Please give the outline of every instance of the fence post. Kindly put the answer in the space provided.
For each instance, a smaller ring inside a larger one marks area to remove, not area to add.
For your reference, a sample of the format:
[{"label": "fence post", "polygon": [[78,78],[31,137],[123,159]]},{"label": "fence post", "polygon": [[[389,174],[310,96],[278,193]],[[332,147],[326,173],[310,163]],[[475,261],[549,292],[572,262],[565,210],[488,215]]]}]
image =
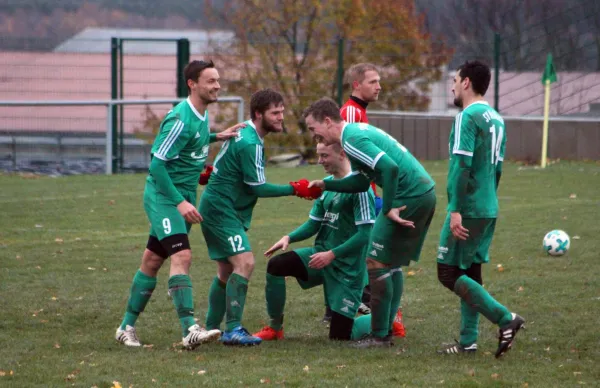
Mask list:
[{"label": "fence post", "polygon": [[[111,147],[110,156],[110,160],[107,160],[107,164],[110,163],[110,173],[117,170],[117,161],[114,157],[117,151],[118,144],[117,143],[117,131],[118,123],[117,106],[111,104],[109,107],[110,114],[107,116],[111,119],[109,123],[110,137],[107,132],[107,139],[111,141],[107,144],[107,148]],[[119,38],[112,37],[111,40],[111,99],[116,100],[118,97],[118,55],[117,51],[119,46]],[[107,174],[109,169],[107,165]],[[107,155],[109,155],[108,150],[107,151]]]},{"label": "fence post", "polygon": [[184,73],[183,71],[185,67],[189,62],[190,58],[190,43],[188,39],[183,38],[177,40],[177,66],[176,73],[177,97],[184,98],[188,96],[187,84],[184,78]]},{"label": "fence post", "polygon": [[494,109],[498,112],[500,112],[499,107],[499,82],[500,60],[500,47],[501,39],[500,34],[496,32],[494,35],[494,66],[495,70],[494,75]]},{"label": "fence post", "polygon": [[105,147],[106,155],[106,159],[105,163],[106,167],[106,175],[112,175],[113,171],[114,162],[113,155],[113,146],[112,148],[113,140],[113,129],[114,119],[113,121],[114,106],[111,104],[107,104],[107,117],[106,140],[106,149]]},{"label": "fence post", "polygon": [[343,87],[344,65],[343,60],[344,50],[344,39],[340,38],[338,41],[338,58],[337,81],[337,102],[339,106],[342,106],[343,92]]}]

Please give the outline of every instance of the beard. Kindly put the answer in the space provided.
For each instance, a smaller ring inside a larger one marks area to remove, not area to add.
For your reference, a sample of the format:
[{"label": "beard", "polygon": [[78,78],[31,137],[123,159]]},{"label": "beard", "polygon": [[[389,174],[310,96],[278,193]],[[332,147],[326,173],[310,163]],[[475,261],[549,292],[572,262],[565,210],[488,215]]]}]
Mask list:
[{"label": "beard", "polygon": [[263,130],[270,133],[273,132],[278,133],[276,132],[281,132],[284,130],[283,127],[283,123],[281,123],[282,130],[280,130],[273,124],[266,120],[263,120],[262,125]]},{"label": "beard", "polygon": [[455,106],[462,109],[463,107],[463,102],[461,98],[457,97],[455,97],[453,101],[453,102]]},{"label": "beard", "polygon": [[203,103],[207,105],[218,101],[218,98],[216,94],[214,96],[209,93],[211,92],[207,92],[200,95],[200,99],[201,99]]}]

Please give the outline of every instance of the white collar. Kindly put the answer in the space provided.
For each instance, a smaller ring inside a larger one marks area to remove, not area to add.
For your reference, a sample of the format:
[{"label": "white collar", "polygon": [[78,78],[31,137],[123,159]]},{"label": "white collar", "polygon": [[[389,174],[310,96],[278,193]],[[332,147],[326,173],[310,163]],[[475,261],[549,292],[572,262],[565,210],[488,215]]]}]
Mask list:
[{"label": "white collar", "polygon": [[186,100],[189,106],[194,113],[200,120],[205,121],[206,119],[206,115],[207,111],[206,110],[204,115],[201,115],[198,111],[194,106],[191,101],[189,97]]}]

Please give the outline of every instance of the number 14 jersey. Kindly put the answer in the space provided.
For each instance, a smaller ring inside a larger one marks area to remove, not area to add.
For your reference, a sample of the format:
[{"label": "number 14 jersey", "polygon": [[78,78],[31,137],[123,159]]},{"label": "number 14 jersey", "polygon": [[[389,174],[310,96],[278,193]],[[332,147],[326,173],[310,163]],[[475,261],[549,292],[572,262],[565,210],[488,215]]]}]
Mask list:
[{"label": "number 14 jersey", "polygon": [[503,118],[485,101],[477,101],[468,106],[456,116],[450,135],[449,147],[448,199],[451,203],[451,188],[458,183],[461,171],[465,166],[457,154],[471,159],[471,165],[467,188],[463,198],[459,198],[461,216],[468,218],[496,218],[498,214],[498,201],[496,193],[496,172],[503,161],[506,145],[506,136]]}]

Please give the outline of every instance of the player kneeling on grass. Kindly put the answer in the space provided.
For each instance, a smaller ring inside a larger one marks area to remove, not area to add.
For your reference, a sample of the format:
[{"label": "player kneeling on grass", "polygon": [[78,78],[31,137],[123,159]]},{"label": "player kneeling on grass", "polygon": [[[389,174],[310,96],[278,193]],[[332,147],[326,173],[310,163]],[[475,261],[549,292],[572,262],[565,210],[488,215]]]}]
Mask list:
[{"label": "player kneeling on grass", "polygon": [[383,191],[383,206],[370,234],[367,255],[367,266],[371,295],[372,334],[354,345],[358,348],[391,346],[393,323],[400,304],[403,288],[403,277],[401,266],[408,266],[410,262],[419,260],[422,246],[434,214],[436,199],[434,187],[435,183],[423,167],[404,146],[379,128],[363,123],[346,123],[342,121],[337,104],[329,98],[322,98],[311,105],[304,113],[306,124],[314,138],[327,144],[341,144],[351,163],[353,173],[342,179],[313,181],[309,186],[321,188],[326,191],[353,193],[366,191],[373,180]]},{"label": "player kneeling on grass", "polygon": [[[316,234],[314,246],[310,248],[301,248],[272,257],[268,262],[265,289],[270,324],[254,335],[265,340],[283,339],[283,322],[286,293],[285,276],[294,276],[304,290],[323,284],[326,302],[332,311],[332,316],[329,334],[329,339],[340,340],[360,339],[371,332],[370,314],[354,319],[361,302],[361,298],[366,279],[366,263],[364,258],[370,231],[375,220],[374,196],[372,190],[349,194],[344,193],[326,192],[315,202],[306,222],[288,235],[284,236],[265,253],[268,258],[279,249],[285,251],[290,243],[306,240]],[[341,179],[351,174],[350,164],[339,144],[334,144],[329,146],[319,143],[317,147],[319,162],[331,176],[324,179]]]},{"label": "player kneeling on grass", "polygon": [[315,199],[323,192],[319,189],[308,190],[308,180],[303,180],[285,185],[267,184],[264,170],[265,160],[263,147],[264,137],[270,133],[283,131],[283,116],[284,108],[282,94],[270,89],[263,89],[253,94],[250,103],[251,120],[246,122],[246,127],[239,131],[238,136],[225,142],[215,159],[207,187],[201,198],[199,208],[204,220],[201,225],[202,230],[208,249],[209,257],[217,262],[217,275],[214,279],[209,291],[209,305],[206,320],[207,329],[218,329],[224,317],[226,317],[226,327],[221,339],[225,345],[260,345],[261,339],[250,334],[241,324],[249,280],[254,269],[255,261],[246,232],[250,226],[253,210],[259,197],[277,197],[293,195]]},{"label": "player kneeling on grass", "polygon": [[189,271],[192,256],[188,236],[192,224],[199,223],[202,219],[195,206],[198,181],[207,156],[210,142],[227,139],[237,134],[238,125],[217,134],[209,134],[209,127],[207,105],[216,101],[219,89],[219,75],[212,62],[193,61],[184,68],[184,75],[188,86],[189,98],[175,106],[164,119],[151,150],[152,157],[144,193],[144,208],[151,225],[147,245],[143,254],[141,266],[133,278],[125,316],[116,333],[116,340],[128,346],[142,346],[135,331],[135,323],[148,302],[156,286],[158,272],[167,258],[171,258],[168,286],[182,327],[184,347],[191,349],[206,341],[218,339],[221,333],[217,330],[207,331],[196,324],[193,314],[194,308],[192,286]]}]

